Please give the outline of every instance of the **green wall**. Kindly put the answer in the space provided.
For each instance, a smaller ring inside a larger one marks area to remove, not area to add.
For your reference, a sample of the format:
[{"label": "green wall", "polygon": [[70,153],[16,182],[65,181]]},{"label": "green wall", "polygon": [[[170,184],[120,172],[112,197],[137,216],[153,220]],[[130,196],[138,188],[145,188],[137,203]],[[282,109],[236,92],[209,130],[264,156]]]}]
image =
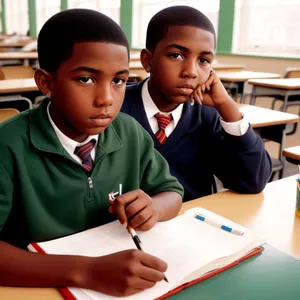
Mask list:
[{"label": "green wall", "polygon": [[[242,55],[240,54],[232,54],[232,44],[233,34],[234,20],[235,0],[220,0],[219,18],[218,22],[217,35],[217,54],[234,55]],[[121,5],[120,10],[120,24],[126,34],[130,44],[132,40],[132,24],[133,4],[133,0],[120,0]],[[28,0],[29,16],[29,32],[32,37],[37,37],[36,20],[36,1],[43,1],[41,0]],[[0,13],[1,23],[3,32],[6,33],[5,0],[1,0],[2,7],[2,11]],[[68,0],[61,0],[60,9],[64,10],[68,8]]]}]

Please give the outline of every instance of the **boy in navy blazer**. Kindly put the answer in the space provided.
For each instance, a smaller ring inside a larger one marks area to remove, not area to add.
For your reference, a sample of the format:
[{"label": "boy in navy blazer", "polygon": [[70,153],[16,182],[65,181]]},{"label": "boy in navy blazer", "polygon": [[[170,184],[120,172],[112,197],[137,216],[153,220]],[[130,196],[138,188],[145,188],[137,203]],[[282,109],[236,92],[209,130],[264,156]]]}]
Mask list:
[{"label": "boy in navy blazer", "polygon": [[211,194],[214,190],[214,175],[218,177],[225,187],[240,193],[257,193],[262,191],[269,179],[272,169],[271,160],[260,137],[255,134],[250,124],[239,111],[237,106],[227,93],[212,67],[216,44],[215,32],[212,24],[206,16],[196,9],[186,6],[172,6],[159,12],[150,20],[147,31],[146,48],[141,51],[141,61],[146,71],[151,75],[141,83],[127,86],[125,98],[121,111],[130,114],[146,129],[153,139],[156,148],[168,161],[172,175],[176,177],[185,188],[185,201]]}]

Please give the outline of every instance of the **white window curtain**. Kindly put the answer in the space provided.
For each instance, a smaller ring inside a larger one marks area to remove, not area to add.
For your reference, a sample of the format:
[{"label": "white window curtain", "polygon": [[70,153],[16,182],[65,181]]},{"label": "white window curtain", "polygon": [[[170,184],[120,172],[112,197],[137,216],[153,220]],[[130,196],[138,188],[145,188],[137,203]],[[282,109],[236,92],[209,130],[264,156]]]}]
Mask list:
[{"label": "white window curtain", "polygon": [[120,24],[120,9],[121,1],[119,0],[69,0],[68,3],[68,8],[84,8],[96,10],[106,15],[112,19],[117,23]]},{"label": "white window curtain", "polygon": [[233,52],[245,54],[258,54],[267,55],[300,57],[300,0],[236,0],[233,39]]},{"label": "white window curtain", "polygon": [[36,3],[36,18],[37,32],[38,34],[40,30],[46,21],[52,16],[60,11],[60,7],[61,1],[59,0],[37,0]]},{"label": "white window curtain", "polygon": [[184,5],[193,7],[199,10],[203,13],[210,19],[214,26],[217,33],[218,20],[219,8],[219,0],[193,0],[195,1],[187,0],[133,0],[132,39],[132,44],[133,48],[141,48],[145,47],[146,36],[146,32],[148,24],[153,15],[159,11],[167,7],[178,5]]},{"label": "white window curtain", "polygon": [[28,4],[28,0],[5,0],[5,7],[6,29],[8,34],[12,34],[15,33],[18,35],[26,35],[29,29],[29,25]]}]

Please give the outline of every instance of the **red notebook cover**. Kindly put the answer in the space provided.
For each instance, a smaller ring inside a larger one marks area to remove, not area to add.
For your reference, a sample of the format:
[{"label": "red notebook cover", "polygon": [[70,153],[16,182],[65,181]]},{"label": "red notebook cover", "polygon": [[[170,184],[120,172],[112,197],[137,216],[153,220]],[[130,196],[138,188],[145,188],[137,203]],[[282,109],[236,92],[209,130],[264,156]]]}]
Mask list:
[{"label": "red notebook cover", "polygon": [[[231,268],[237,265],[241,262],[257,254],[261,253],[263,249],[262,247],[259,247],[254,249],[246,255],[238,260],[222,268],[220,268],[208,273],[201,277],[190,282],[184,284],[155,299],[156,300],[162,300],[167,298],[181,291],[186,288],[203,281]],[[77,300],[77,299],[66,286],[62,288],[58,288],[59,291],[63,296],[66,300]],[[47,253],[36,243],[31,243],[31,244],[36,251],[40,253]]]},{"label": "red notebook cover", "polygon": [[220,268],[208,273],[201,277],[190,282],[184,284],[180,286],[157,298],[154,300],[160,300],[165,299],[181,291],[186,288],[212,277],[235,266],[239,264],[241,262],[257,254],[262,252],[263,248],[262,247],[258,247],[253,250],[243,257],[236,261],[222,268]]}]

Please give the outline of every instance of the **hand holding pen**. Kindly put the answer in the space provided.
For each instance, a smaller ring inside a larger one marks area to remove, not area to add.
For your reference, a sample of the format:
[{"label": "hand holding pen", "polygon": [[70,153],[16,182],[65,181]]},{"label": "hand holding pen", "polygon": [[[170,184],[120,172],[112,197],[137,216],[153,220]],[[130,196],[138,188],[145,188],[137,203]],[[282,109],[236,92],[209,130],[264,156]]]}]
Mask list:
[{"label": "hand holding pen", "polygon": [[[150,225],[152,225],[149,229],[155,225],[157,221],[157,215],[154,219],[153,213],[144,223],[142,218],[140,214],[138,219],[136,215],[141,213],[140,209],[141,207],[144,214],[150,209],[147,210],[147,205],[143,207],[142,204],[146,204],[149,197],[152,204],[151,198],[141,190],[135,190],[122,195],[122,183],[119,186],[119,192],[111,192],[109,195],[109,201],[112,206],[110,208],[110,212],[115,212],[117,215],[123,227],[127,229],[131,236],[137,248],[138,249],[145,253],[147,253],[145,248],[138,236],[133,228],[134,224],[138,225],[134,228],[144,228],[144,230],[149,230],[146,228]],[[118,213],[118,208],[120,208],[119,212],[126,214],[124,219]],[[167,283],[168,281],[164,274],[164,279]],[[138,209],[135,213],[133,210],[137,208]],[[117,203],[122,196],[120,203]],[[127,208],[131,205],[131,210]],[[124,198],[125,194],[128,198]],[[146,197],[146,201],[142,201],[145,199]],[[132,201],[129,199],[135,199]],[[132,214],[133,218],[130,218]],[[137,218],[137,221],[133,220]],[[150,219],[153,222],[149,222]],[[146,222],[147,226],[144,226]],[[126,207],[124,206],[128,203]]]},{"label": "hand holding pen", "polygon": [[111,206],[109,209],[110,212],[116,214],[120,222],[124,228],[126,228],[129,223],[133,229],[141,231],[146,231],[150,229],[157,223],[158,219],[158,215],[157,211],[153,208],[152,203],[151,197],[141,190],[138,189],[127,192],[124,194],[117,192],[112,192],[108,195],[110,196],[109,202]]}]

